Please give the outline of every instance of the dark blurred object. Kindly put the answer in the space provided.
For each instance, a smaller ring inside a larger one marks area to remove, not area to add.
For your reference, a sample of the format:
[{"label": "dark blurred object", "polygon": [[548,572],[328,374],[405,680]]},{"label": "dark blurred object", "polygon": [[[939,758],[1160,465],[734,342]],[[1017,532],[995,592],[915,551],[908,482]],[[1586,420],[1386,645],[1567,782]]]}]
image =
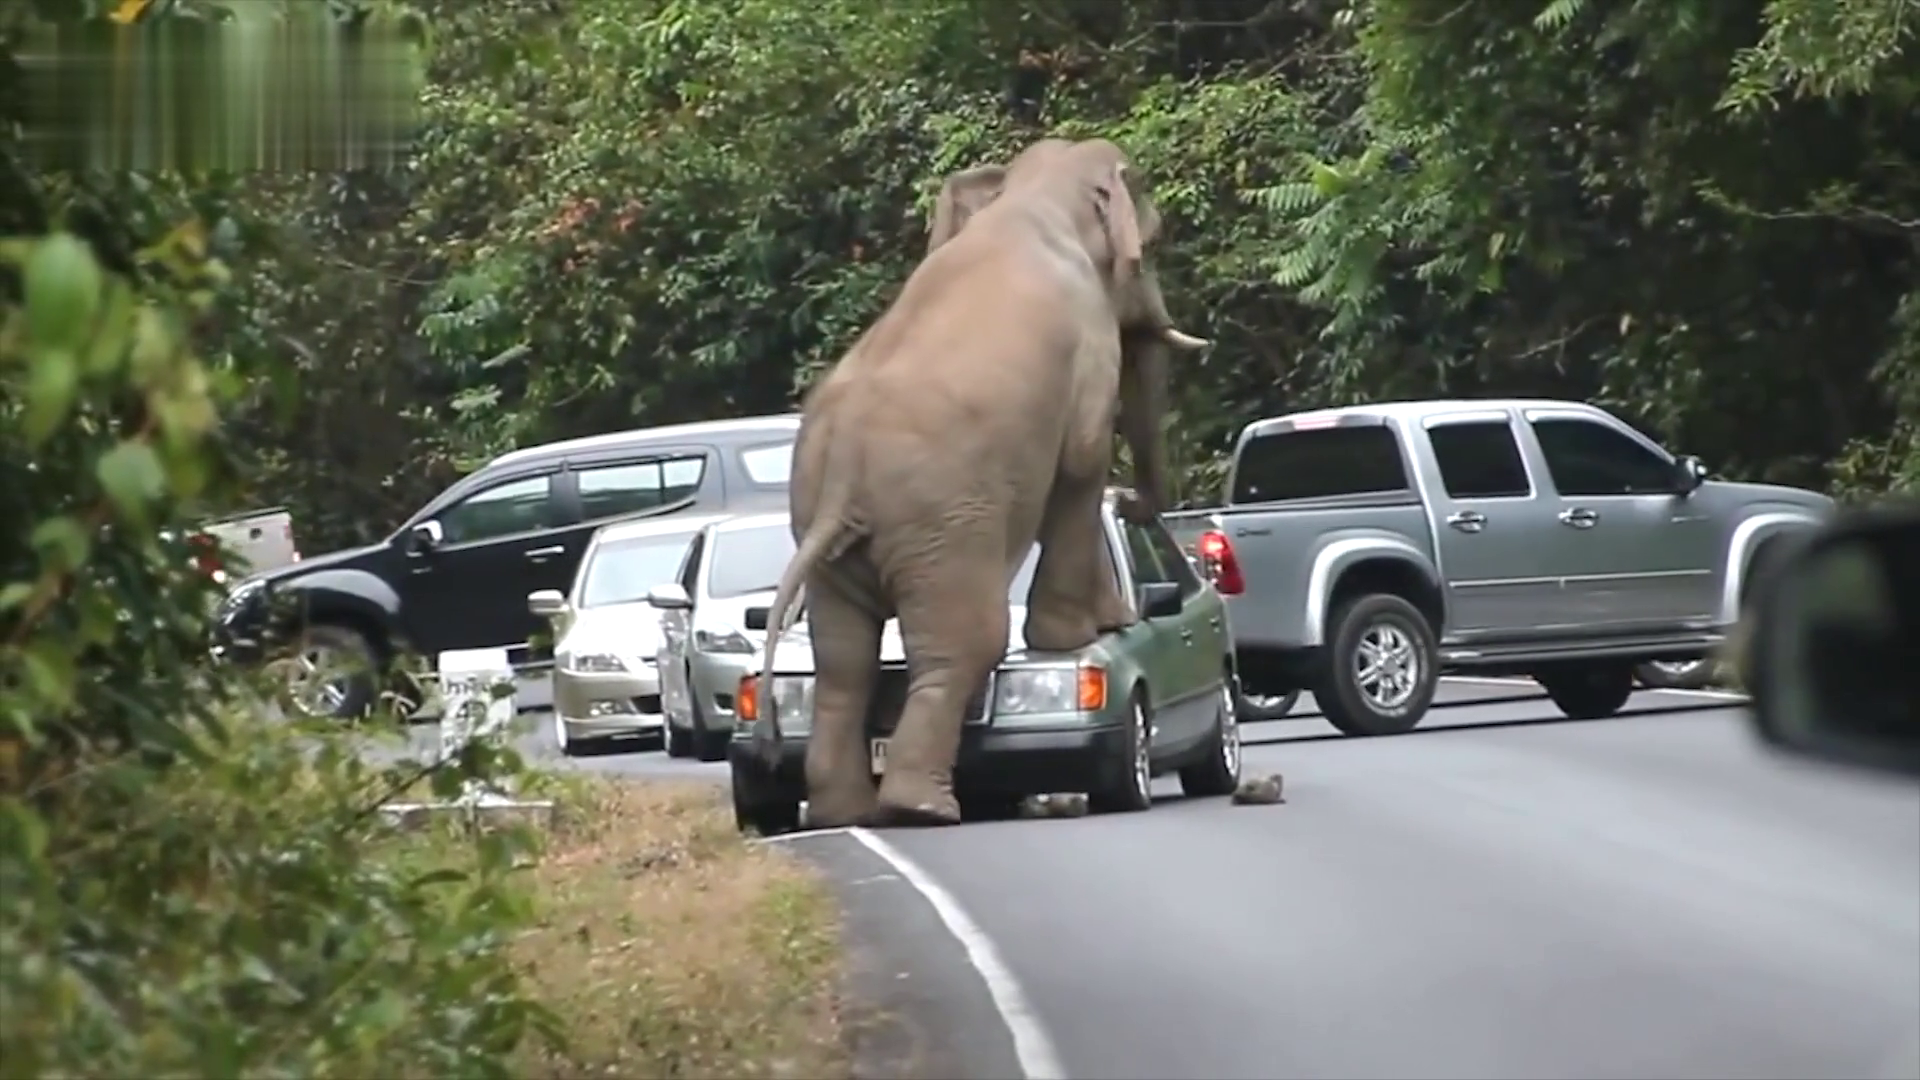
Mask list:
[{"label": "dark blurred object", "polygon": [[1870,509],[1840,518],[1791,554],[1761,600],[1742,652],[1745,681],[1753,695],[1755,724],[1766,741],[1788,751],[1834,762],[1920,777],[1920,505]]}]

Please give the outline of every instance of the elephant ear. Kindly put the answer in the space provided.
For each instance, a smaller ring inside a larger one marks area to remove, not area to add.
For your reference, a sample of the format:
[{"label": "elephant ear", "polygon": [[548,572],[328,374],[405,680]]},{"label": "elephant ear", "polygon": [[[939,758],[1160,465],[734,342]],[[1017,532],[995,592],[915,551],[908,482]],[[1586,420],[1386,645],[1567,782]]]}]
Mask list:
[{"label": "elephant ear", "polygon": [[1143,259],[1141,227],[1129,181],[1133,170],[1124,162],[1115,164],[1098,188],[1100,213],[1113,261],[1113,273],[1116,283],[1125,283],[1139,273]]},{"label": "elephant ear", "polygon": [[959,172],[947,178],[937,199],[931,223],[927,251],[929,255],[957,234],[969,218],[990,203],[1000,194],[1006,177],[1006,167],[990,165]]}]

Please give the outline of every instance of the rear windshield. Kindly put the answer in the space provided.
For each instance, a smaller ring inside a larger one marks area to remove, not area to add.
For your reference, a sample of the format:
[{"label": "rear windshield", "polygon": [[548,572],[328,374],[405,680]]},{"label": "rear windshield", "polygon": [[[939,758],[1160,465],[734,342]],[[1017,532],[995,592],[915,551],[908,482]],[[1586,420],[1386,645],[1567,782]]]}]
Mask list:
[{"label": "rear windshield", "polygon": [[1395,430],[1387,426],[1326,428],[1258,436],[1244,444],[1236,465],[1230,502],[1245,503],[1289,500],[1404,490],[1410,487]]},{"label": "rear windshield", "polygon": [[684,531],[609,542],[598,546],[587,567],[579,605],[584,608],[610,604],[643,601],[652,587],[674,581],[696,528]]},{"label": "rear windshield", "polygon": [[714,598],[730,598],[761,591],[771,591],[778,587],[779,579],[795,551],[790,526],[782,522],[765,526],[718,532],[714,536],[707,587],[708,595]]}]

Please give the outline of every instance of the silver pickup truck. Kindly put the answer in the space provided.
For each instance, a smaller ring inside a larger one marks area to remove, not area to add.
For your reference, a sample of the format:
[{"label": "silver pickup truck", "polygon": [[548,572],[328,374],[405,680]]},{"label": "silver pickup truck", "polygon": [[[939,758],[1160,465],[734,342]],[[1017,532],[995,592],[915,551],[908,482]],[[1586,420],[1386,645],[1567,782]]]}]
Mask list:
[{"label": "silver pickup truck", "polygon": [[1598,718],[1618,712],[1633,691],[1635,664],[1706,656],[1720,643],[1784,544],[1829,518],[1833,500],[1801,489],[1710,480],[1698,458],[1674,456],[1608,412],[1585,404],[1545,400],[1466,400],[1387,403],[1298,413],[1248,424],[1236,442],[1226,506],[1169,513],[1166,525],[1228,600],[1239,677],[1248,696],[1312,691],[1327,720],[1347,735],[1409,731],[1424,717],[1442,671],[1529,675],[1571,717]]}]

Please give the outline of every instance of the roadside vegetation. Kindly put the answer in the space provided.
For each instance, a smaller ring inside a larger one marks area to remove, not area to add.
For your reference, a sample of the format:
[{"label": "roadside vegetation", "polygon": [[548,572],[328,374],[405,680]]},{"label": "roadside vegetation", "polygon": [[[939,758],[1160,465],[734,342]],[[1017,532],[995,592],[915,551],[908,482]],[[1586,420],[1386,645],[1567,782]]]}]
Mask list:
[{"label": "roadside vegetation", "polygon": [[[27,18],[100,18],[107,0],[0,4],[0,1050],[9,1076],[829,1076],[843,1074],[830,995],[835,954],[824,895],[792,865],[741,844],[704,794],[599,786],[566,788],[556,831],[392,834],[373,807],[416,781],[314,735],[261,726],[252,688],[205,664],[206,616],[219,598],[174,535],[208,512],[286,503],[309,553],[375,537],[462,471],[508,446],[664,422],[782,410],[884,308],[924,247],[924,212],[937,178],[1052,133],[1113,136],[1143,165],[1170,220],[1162,269],[1176,322],[1219,343],[1180,376],[1170,437],[1187,501],[1214,497],[1232,435],[1251,418],[1296,408],[1416,395],[1563,395],[1603,404],[1730,477],[1796,483],[1855,497],[1911,489],[1920,476],[1920,89],[1911,55],[1917,17],[1903,0],[1259,0],[1039,1],[419,0],[428,22],[419,140],[395,168],[322,175],[43,172],[27,154],[20,47]],[[432,782],[495,774],[539,784],[519,762],[476,749]],[[219,16],[217,0],[152,0],[148,20]],[[387,0],[331,0],[329,11],[396,10]]]}]

